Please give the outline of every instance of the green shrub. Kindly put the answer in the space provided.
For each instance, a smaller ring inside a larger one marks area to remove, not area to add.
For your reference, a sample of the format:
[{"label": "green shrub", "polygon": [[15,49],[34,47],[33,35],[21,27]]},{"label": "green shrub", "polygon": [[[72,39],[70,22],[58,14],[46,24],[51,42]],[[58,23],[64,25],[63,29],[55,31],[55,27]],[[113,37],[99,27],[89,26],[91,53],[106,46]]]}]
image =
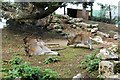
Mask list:
[{"label": "green shrub", "polygon": [[24,78],[28,80],[37,80],[35,79],[39,80],[41,78],[41,74],[42,72],[40,68],[38,67],[31,66],[30,63],[24,62],[26,63],[22,63],[18,65],[11,65],[11,67],[6,74],[4,78],[7,79],[5,78],[10,79],[14,79],[18,77],[18,78],[22,77],[20,78]]},{"label": "green shrub", "polygon": [[43,71],[43,75],[42,79],[45,80],[49,79],[47,80],[53,80],[59,76],[56,71],[54,71],[50,69],[46,69],[44,70]]},{"label": "green shrub", "polygon": [[81,68],[85,69],[90,73],[96,70],[98,70],[98,66],[101,59],[102,58],[97,58],[95,53],[91,54],[88,55],[84,57],[86,58],[80,63]]},{"label": "green shrub", "polygon": [[21,64],[22,60],[22,58],[18,56],[14,56],[9,62],[10,64],[15,65],[16,64],[17,65]]},{"label": "green shrub", "polygon": [[49,56],[49,57],[45,59],[44,63],[47,64],[59,61],[58,57],[54,56]]},{"label": "green shrub", "polygon": [[50,70],[52,69],[47,69],[43,70],[39,67],[33,66],[29,64],[31,63],[27,62],[23,62],[22,58],[21,58],[17,56],[16,58],[16,56],[8,62],[11,62],[9,64],[10,66],[6,68],[3,69],[6,69],[2,71],[4,72],[5,70],[5,74],[3,80],[14,80],[16,78],[23,78],[25,80],[48,80],[46,79],[50,80],[50,78],[57,78],[58,76],[57,72]]}]

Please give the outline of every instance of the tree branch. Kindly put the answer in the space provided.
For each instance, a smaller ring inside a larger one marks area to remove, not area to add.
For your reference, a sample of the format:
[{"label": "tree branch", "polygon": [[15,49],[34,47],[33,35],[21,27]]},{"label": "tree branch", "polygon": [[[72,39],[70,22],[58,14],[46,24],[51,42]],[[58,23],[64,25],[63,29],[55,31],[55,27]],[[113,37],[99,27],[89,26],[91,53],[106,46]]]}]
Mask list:
[{"label": "tree branch", "polygon": [[35,13],[24,15],[22,18],[22,15],[19,19],[18,17],[17,20],[26,19],[40,19],[45,17],[49,15],[59,8],[62,3],[61,1],[58,5],[59,6],[49,6],[48,9],[45,10],[39,13]]}]

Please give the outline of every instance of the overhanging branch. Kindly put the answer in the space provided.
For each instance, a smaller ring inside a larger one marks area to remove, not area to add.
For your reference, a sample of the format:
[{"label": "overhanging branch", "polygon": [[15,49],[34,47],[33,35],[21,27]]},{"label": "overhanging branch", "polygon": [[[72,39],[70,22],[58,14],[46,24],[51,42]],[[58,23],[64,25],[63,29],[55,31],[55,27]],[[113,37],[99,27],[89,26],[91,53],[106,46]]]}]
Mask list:
[{"label": "overhanging branch", "polygon": [[20,18],[17,18],[17,20],[26,19],[40,19],[45,17],[49,15],[59,8],[62,3],[61,1],[58,5],[59,6],[49,6],[48,9],[45,10],[40,13],[35,13],[24,15],[24,17],[21,16]]}]

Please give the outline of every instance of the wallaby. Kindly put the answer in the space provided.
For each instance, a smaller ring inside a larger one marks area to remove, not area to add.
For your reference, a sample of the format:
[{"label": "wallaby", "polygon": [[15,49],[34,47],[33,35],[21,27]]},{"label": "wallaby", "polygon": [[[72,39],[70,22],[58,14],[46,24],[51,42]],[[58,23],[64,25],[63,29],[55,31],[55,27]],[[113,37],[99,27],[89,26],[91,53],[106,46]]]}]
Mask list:
[{"label": "wallaby", "polygon": [[33,54],[37,55],[44,54],[59,55],[58,53],[50,50],[42,40],[37,38],[33,39],[26,37],[23,39],[25,45],[24,48],[25,46],[25,51],[27,56],[32,56]]},{"label": "wallaby", "polygon": [[91,41],[92,34],[89,32],[78,32],[80,33],[77,32],[74,37],[70,38],[66,38],[68,39],[68,41],[67,45],[74,45],[75,43],[75,45],[79,43],[81,43],[89,46],[90,49],[92,49],[92,41],[91,43],[92,39]]},{"label": "wallaby", "polygon": [[37,38],[33,39],[26,37],[23,39],[25,46],[24,44],[26,55],[28,56],[32,56],[30,55],[42,53],[42,49],[44,45],[44,42],[42,40],[40,43],[40,39]]}]

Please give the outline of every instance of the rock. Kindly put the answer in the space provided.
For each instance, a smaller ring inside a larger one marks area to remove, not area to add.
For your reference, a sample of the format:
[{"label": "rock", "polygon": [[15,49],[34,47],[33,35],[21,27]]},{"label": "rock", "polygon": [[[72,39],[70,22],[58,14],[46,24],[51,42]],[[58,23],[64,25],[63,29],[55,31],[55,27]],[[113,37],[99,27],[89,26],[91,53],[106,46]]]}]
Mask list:
[{"label": "rock", "polygon": [[99,25],[97,24],[92,24],[92,28],[98,28]]},{"label": "rock", "polygon": [[110,34],[105,33],[98,31],[99,34],[105,36],[103,37],[109,38],[110,36]]},{"label": "rock", "polygon": [[74,18],[72,19],[76,22],[82,22],[83,20],[83,18]]},{"label": "rock", "polygon": [[51,22],[56,23],[58,23],[60,21],[59,18],[55,17],[54,16]]},{"label": "rock", "polygon": [[118,50],[118,45],[113,45],[107,49],[112,53],[116,53]]},{"label": "rock", "polygon": [[101,61],[99,64],[99,74],[102,75],[103,78],[107,78],[109,75],[113,75],[114,73],[114,64],[112,62],[108,61]]},{"label": "rock", "polygon": [[79,79],[83,77],[82,76],[80,72],[79,74],[75,75],[77,76],[74,76],[72,80],[81,80]]},{"label": "rock", "polygon": [[62,29],[55,29],[56,32],[61,33],[62,33]]},{"label": "rock", "polygon": [[61,24],[55,23],[53,26],[53,28],[58,29],[63,29],[63,26]]},{"label": "rock", "polygon": [[75,23],[75,25],[81,28],[82,27],[81,23]]},{"label": "rock", "polygon": [[91,39],[99,43],[103,43],[103,41],[101,37],[100,36],[96,36],[93,38]]},{"label": "rock", "polygon": [[118,33],[116,33],[113,37],[114,40],[117,40],[119,37]]},{"label": "rock", "polygon": [[91,29],[92,34],[93,33],[96,33],[98,30],[98,28],[95,28]]},{"label": "rock", "polygon": [[91,28],[87,28],[85,29],[89,32],[93,32],[91,30]]},{"label": "rock", "polygon": [[76,25],[72,24],[74,25],[71,25],[72,28],[76,29]]},{"label": "rock", "polygon": [[105,60],[110,59],[108,60],[113,60],[116,59],[114,60],[119,59],[119,56],[118,55],[111,52],[105,48],[104,48],[102,49],[101,49],[99,54],[95,55],[98,57],[100,57]]},{"label": "rock", "polygon": [[[114,78],[115,80],[119,78],[120,79],[120,69],[119,68],[120,68],[120,61],[112,61],[111,63],[110,61],[102,61],[99,63],[99,74],[102,75],[102,78]],[[115,78],[116,78],[116,79]],[[113,80],[113,79],[112,80]]]},{"label": "rock", "polygon": [[120,75],[118,73],[117,75],[113,75],[107,76],[108,77],[104,80],[120,80]]},{"label": "rock", "polygon": [[83,18],[71,18],[73,19],[69,18],[68,22],[72,24],[78,23],[83,21]]},{"label": "rock", "polygon": [[111,52],[107,49],[106,48],[102,48],[104,49],[101,49],[99,54],[95,55],[98,57],[100,57],[105,60],[109,59],[110,60],[115,60],[119,58],[119,56],[118,55]]}]

